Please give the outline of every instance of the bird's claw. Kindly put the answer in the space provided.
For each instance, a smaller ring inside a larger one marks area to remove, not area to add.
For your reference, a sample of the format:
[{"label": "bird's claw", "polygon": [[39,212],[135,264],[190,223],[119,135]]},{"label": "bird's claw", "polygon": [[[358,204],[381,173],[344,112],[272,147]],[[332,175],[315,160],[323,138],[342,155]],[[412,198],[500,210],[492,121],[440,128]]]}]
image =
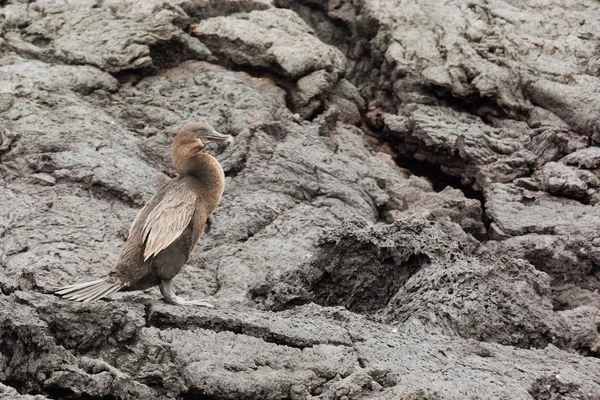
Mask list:
[{"label": "bird's claw", "polygon": [[214,305],[204,300],[187,300],[178,296],[172,296],[170,297],[165,297],[163,298],[166,303],[174,305],[189,305],[202,306],[212,308],[214,308]]}]

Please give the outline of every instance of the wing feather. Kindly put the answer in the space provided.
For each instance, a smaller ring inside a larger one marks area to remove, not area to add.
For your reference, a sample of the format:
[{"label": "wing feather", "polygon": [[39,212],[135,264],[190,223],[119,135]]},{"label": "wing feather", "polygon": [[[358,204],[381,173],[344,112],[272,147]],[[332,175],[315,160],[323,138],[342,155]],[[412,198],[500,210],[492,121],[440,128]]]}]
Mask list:
[{"label": "wing feather", "polygon": [[196,194],[188,188],[179,186],[178,190],[168,191],[157,205],[149,213],[145,220],[142,232],[142,241],[145,245],[144,254],[144,261],[153,256],[155,256],[174,242],[184,231],[190,223],[194,214],[196,206]]},{"label": "wing feather", "polygon": [[138,212],[135,218],[130,227],[129,233],[128,234],[128,238],[132,236],[134,228],[140,223],[140,221],[143,217],[143,216],[147,214],[147,209],[151,206],[152,202],[150,201]]}]

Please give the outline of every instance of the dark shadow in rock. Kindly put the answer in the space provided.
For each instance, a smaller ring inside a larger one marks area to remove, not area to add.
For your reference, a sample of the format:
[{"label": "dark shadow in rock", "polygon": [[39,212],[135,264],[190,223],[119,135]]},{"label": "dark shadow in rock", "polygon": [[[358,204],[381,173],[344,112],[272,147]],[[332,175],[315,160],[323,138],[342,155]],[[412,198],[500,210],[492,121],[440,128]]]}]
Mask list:
[{"label": "dark shadow in rock", "polygon": [[460,177],[448,175],[443,172],[438,164],[432,163],[426,160],[419,160],[415,158],[405,157],[399,157],[395,159],[397,165],[408,170],[414,175],[425,178],[430,181],[434,190],[439,193],[445,188],[449,186],[453,188],[461,190],[467,198],[475,199],[481,202],[485,200],[483,193],[474,189],[469,185],[462,182]]},{"label": "dark shadow in rock", "polygon": [[[423,86],[422,91],[436,98],[439,104],[451,108],[460,113],[470,114],[479,116],[483,122],[492,126],[492,121],[487,117],[498,118],[515,118],[522,119],[527,117],[516,113],[515,110],[504,109],[493,96],[486,96],[476,91],[460,97],[453,94],[451,89],[429,83]],[[527,110],[520,110],[526,115],[528,114]]]},{"label": "dark shadow in rock", "polygon": [[374,244],[364,245],[356,240],[349,243],[344,243],[341,249],[335,243],[329,242],[325,244],[323,253],[314,262],[314,267],[326,265],[325,270],[310,286],[310,290],[314,295],[314,302],[326,306],[334,306],[341,305],[352,311],[365,314],[373,313],[386,307],[389,301],[412,275],[423,267],[430,264],[431,260],[427,255],[418,253],[408,254],[401,258],[392,252],[381,250]]},{"label": "dark shadow in rock", "polygon": [[286,283],[278,284],[267,293],[268,289],[261,286],[251,291],[252,297],[267,296],[266,304],[272,309],[277,310],[288,309],[311,301],[324,306],[343,306],[352,311],[363,314],[373,314],[384,308],[403,285],[412,275],[431,262],[430,257],[418,251],[399,252],[370,240],[359,229],[368,227],[366,221],[358,218],[343,224],[338,230],[334,229],[325,234],[318,245],[319,249],[307,265],[306,269],[292,273]]},{"label": "dark shadow in rock", "polygon": [[175,67],[188,60],[206,60],[210,55],[210,51],[200,42],[196,39],[186,35],[182,37],[174,37],[168,40],[160,40],[148,46],[149,51],[149,55],[152,61],[152,65],[134,69],[123,69],[112,73],[112,76],[116,78],[121,84],[130,83],[134,86],[142,79],[146,77],[155,75],[159,70],[171,68]]},{"label": "dark shadow in rock", "polygon": [[533,382],[529,391],[534,400],[552,400],[556,399],[591,400],[595,398],[587,395],[581,391],[580,386],[574,383],[567,382],[563,382],[556,376],[545,376],[537,379]]},{"label": "dark shadow in rock", "polygon": [[[419,160],[413,157],[405,156],[396,157],[395,161],[398,166],[408,170],[415,175],[427,179],[431,184],[434,191],[438,193],[449,187],[460,190],[467,198],[474,199],[481,203],[481,209],[485,211],[485,195],[480,191],[474,189],[472,185],[468,183],[464,183],[460,177],[445,174],[439,164],[430,162],[427,160]],[[476,229],[471,231],[462,227],[480,241],[487,240],[490,221],[486,214],[482,211],[481,218],[485,232]]]},{"label": "dark shadow in rock", "polygon": [[178,65],[184,61],[195,58],[193,53],[189,51],[188,47],[182,42],[178,40],[167,40],[165,41],[159,41],[154,44],[149,46],[150,56],[152,59],[154,66],[158,68],[170,68]]},{"label": "dark shadow in rock", "polygon": [[441,224],[420,218],[410,218],[387,225],[381,224],[372,225],[361,219],[348,220],[324,234],[311,258],[304,267],[268,289],[263,285],[252,294],[257,297],[264,296],[264,305],[272,310],[290,309],[302,303],[313,302],[326,306],[342,306],[354,312],[370,315],[387,323],[399,326],[418,324],[437,332],[528,348],[532,347],[543,348],[551,343],[560,347],[567,346],[569,333],[564,319],[552,309],[548,276],[538,271],[525,261],[481,253],[476,255],[450,231]]},{"label": "dark shadow in rock", "polygon": [[336,47],[344,52],[348,58],[349,49],[352,43],[352,33],[348,26],[347,21],[342,18],[335,18],[327,14],[327,5],[320,2],[302,4],[302,2],[286,0],[275,0],[276,7],[286,8],[290,9],[297,13],[315,32],[315,33],[323,42]]},{"label": "dark shadow in rock", "polygon": [[207,1],[186,1],[180,4],[180,6],[186,13],[195,22],[205,19],[221,16],[225,16],[238,13],[248,13],[254,10],[264,10],[270,8],[268,4],[259,0],[247,1],[249,0],[235,1],[209,0]]},{"label": "dark shadow in rock", "polygon": [[142,79],[147,76],[152,75],[152,71],[147,68],[142,69],[128,69],[113,73],[112,76],[118,80],[120,84],[125,84],[129,83],[134,86]]}]

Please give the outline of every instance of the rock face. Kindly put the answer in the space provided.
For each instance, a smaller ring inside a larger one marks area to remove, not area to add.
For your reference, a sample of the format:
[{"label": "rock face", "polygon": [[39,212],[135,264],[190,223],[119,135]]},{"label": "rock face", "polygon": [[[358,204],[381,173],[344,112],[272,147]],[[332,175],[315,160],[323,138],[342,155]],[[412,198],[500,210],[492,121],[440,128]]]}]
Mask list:
[{"label": "rock face", "polygon": [[526,262],[513,259],[482,254],[475,257],[453,240],[433,222],[417,219],[413,220],[401,220],[389,225],[369,226],[366,221],[348,221],[324,235],[316,253],[308,265],[271,289],[268,303],[272,309],[288,308],[290,304],[312,301],[325,306],[342,305],[353,312],[378,316],[384,323],[405,325],[415,323],[439,328],[447,334],[458,333],[462,336],[524,347],[545,347],[549,342],[563,347],[570,337],[563,317],[552,311],[548,276],[536,270]]},{"label": "rock face", "polygon": [[[600,399],[600,242],[597,238],[600,166],[598,21],[600,8],[593,0],[524,2],[352,1],[81,0],[24,2],[5,1],[0,14],[0,398],[357,399]],[[157,291],[113,295],[111,300],[81,305],[52,296],[52,287],[102,276],[112,267],[137,211],[173,173],[168,150],[175,131],[190,120],[203,120],[236,137],[232,145],[208,149],[222,163],[226,176],[226,194],[176,285],[185,297],[209,297],[216,309],[174,307],[163,304]]]}]

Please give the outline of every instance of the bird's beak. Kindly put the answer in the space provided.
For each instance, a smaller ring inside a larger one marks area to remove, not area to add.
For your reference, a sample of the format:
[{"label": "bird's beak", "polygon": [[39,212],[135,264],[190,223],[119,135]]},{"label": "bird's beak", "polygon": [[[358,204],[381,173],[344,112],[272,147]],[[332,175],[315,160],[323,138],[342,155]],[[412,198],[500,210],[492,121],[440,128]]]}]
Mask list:
[{"label": "bird's beak", "polygon": [[200,135],[200,140],[203,142],[223,142],[230,143],[233,141],[233,137],[231,135],[227,135],[219,133],[220,132],[213,131],[213,132]]}]

